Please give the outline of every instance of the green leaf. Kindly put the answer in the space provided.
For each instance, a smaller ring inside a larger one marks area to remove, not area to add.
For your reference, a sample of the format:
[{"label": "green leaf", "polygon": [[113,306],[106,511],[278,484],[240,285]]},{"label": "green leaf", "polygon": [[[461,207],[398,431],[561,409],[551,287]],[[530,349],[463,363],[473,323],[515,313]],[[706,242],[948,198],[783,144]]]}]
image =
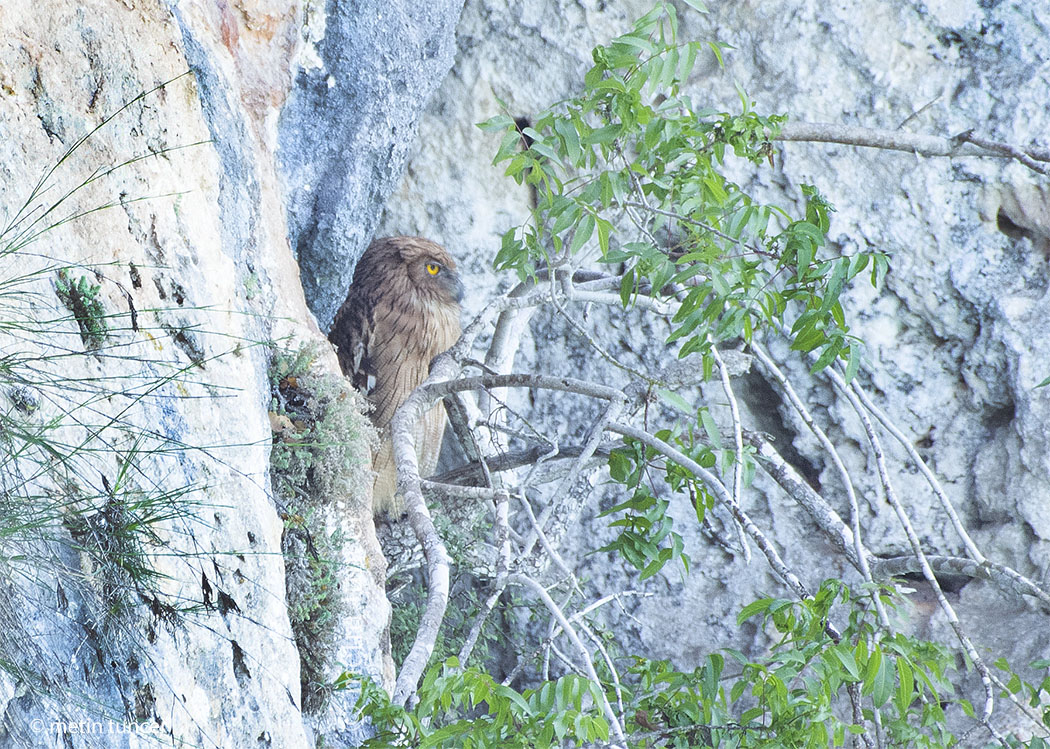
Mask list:
[{"label": "green leaf", "polygon": [[906,714],[913,700],[914,688],[914,680],[913,671],[906,658],[900,657],[896,659],[896,668],[898,680],[898,686],[896,694],[895,701],[898,710],[902,716]]},{"label": "green leaf", "polygon": [[566,153],[570,161],[575,165],[582,166],[581,162],[583,153],[579,134],[576,127],[575,123],[567,119],[559,118],[554,120],[554,130],[561,138],[565,146]]},{"label": "green leaf", "polygon": [[656,47],[647,39],[637,35],[627,34],[614,39],[614,43],[624,44],[635,48],[646,53],[651,56],[657,53]]},{"label": "green leaf", "polygon": [[720,431],[715,421],[708,411],[704,409],[699,414],[702,427],[707,435],[713,446],[717,449],[722,449],[723,445]]},{"label": "green leaf", "polygon": [[[515,130],[511,130],[506,133],[501,141],[501,144],[493,160],[493,164],[498,164],[505,160],[512,158],[521,144],[521,138],[519,133]],[[508,175],[510,174],[508,168]]]},{"label": "green leaf", "polygon": [[844,644],[842,644],[833,648],[829,651],[835,658],[845,669],[851,678],[855,681],[861,681],[860,671],[852,653]]},{"label": "green leaf", "polygon": [[635,285],[635,270],[632,268],[625,272],[620,285],[620,298],[622,303],[625,308],[629,306],[631,296],[634,291]]},{"label": "green leaf", "polygon": [[558,153],[546,143],[539,140],[535,140],[530,146],[530,150],[538,153],[559,166],[563,166]]},{"label": "green leaf", "polygon": [[482,122],[475,124],[478,128],[486,132],[493,132],[515,127],[515,121],[510,117],[506,115],[500,114]]},{"label": "green leaf", "polygon": [[603,256],[607,254],[609,250],[609,238],[613,228],[611,223],[605,219],[599,217],[596,221],[599,245],[600,250]]},{"label": "green leaf", "polygon": [[595,228],[595,216],[589,212],[585,212],[577,226],[570,245],[569,251],[570,255],[575,255],[591,237]]},{"label": "green leaf", "polygon": [[873,702],[876,708],[882,707],[889,700],[893,693],[893,683],[892,674],[886,659],[882,658],[880,661],[872,682],[871,694]]},{"label": "green leaf", "polygon": [[831,278],[828,280],[820,310],[822,312],[828,312],[831,308],[838,300],[848,269],[848,262],[844,259],[834,263]]},{"label": "green leaf", "polygon": [[629,457],[619,450],[612,450],[609,455],[609,462],[610,476],[616,481],[623,483],[630,474],[632,463]]},{"label": "green leaf", "polygon": [[608,145],[615,141],[622,131],[622,126],[617,124],[613,124],[594,130],[581,139],[584,145]]},{"label": "green leaf", "polygon": [[691,415],[694,410],[692,405],[680,395],[673,391],[665,389],[658,389],[656,394],[667,403],[686,414]]},{"label": "green leaf", "polygon": [[810,372],[814,374],[822,370],[831,364],[837,358],[839,351],[839,346],[838,342],[833,340],[828,342],[819,356],[811,367]]},{"label": "green leaf", "polygon": [[[715,56],[719,68],[724,70],[725,66],[722,51],[723,45],[713,41],[709,41],[707,44]],[[701,12],[706,12],[706,8],[705,10]],[[689,0],[684,1],[689,2]]]},{"label": "green leaf", "polygon": [[759,613],[763,613],[769,610],[770,606],[774,603],[776,599],[770,598],[761,598],[745,606],[737,616],[737,624],[738,626]]},{"label": "green leaf", "polygon": [[860,366],[862,355],[861,356],[862,348],[857,342],[851,342],[848,349],[847,364],[845,371],[844,378],[847,384],[851,382],[855,376]]}]

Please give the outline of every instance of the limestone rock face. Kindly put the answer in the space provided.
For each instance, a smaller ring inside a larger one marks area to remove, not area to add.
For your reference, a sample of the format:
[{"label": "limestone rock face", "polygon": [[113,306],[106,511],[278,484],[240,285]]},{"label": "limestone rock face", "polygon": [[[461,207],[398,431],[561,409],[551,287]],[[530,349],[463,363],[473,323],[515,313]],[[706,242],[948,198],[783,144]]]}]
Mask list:
[{"label": "limestone rock face", "polygon": [[428,2],[369,0],[363,3],[327,3],[326,12],[307,9],[307,43],[301,53],[294,87],[279,120],[280,159],[287,197],[290,239],[301,264],[307,299],[325,330],[345,297],[356,259],[372,239],[383,204],[400,181],[406,158],[414,143],[419,113],[452,64],[455,26],[464,0]]},{"label": "limestone rock face", "polygon": [[[321,311],[345,294],[354,252],[363,247],[411,140],[414,117],[447,68],[457,5],[376,4],[371,10],[339,3],[133,1],[79,4],[13,1],[0,6],[5,41],[0,46],[0,318],[0,350],[5,358],[0,496],[2,500],[4,593],[0,616],[0,668],[0,746],[118,747],[169,744],[209,747],[307,747],[358,743],[368,732],[352,713],[353,693],[337,691],[320,714],[304,714],[299,652],[289,621],[282,540],[288,515],[270,487],[271,426],[293,444],[300,426],[266,418],[271,407],[271,363],[276,349],[314,345],[314,372],[338,379],[338,365],[306,302],[291,246],[320,258],[327,250],[301,238],[318,226],[342,275],[313,262],[309,285]],[[327,681],[348,669],[391,684],[383,558],[376,544],[369,501],[351,474],[367,475],[370,431],[353,396],[342,395],[350,424],[347,472],[314,510],[341,542],[334,586],[342,599]]]},{"label": "limestone rock face", "polygon": [[[650,5],[642,0],[441,0],[429,3],[142,0],[81,4],[4,0],[0,13],[0,397],[0,570],[0,746],[112,747],[166,744],[231,748],[354,745],[369,733],[352,713],[353,692],[336,692],[322,713],[304,714],[298,648],[287,609],[282,534],[298,521],[273,495],[270,468],[273,437],[297,445],[293,419],[267,418],[273,392],[271,348],[315,343],[317,371],[337,377],[337,365],[321,334],[344,296],[357,257],[374,234],[423,234],[449,247],[473,285],[464,306],[475,313],[501,281],[488,269],[503,232],[527,218],[530,195],[490,165],[498,143],[473,125],[501,111],[526,119],[579,88],[593,46],[625,31]],[[856,332],[868,342],[872,368],[862,374],[881,404],[922,449],[986,553],[1039,578],[1050,561],[1050,400],[1033,386],[1050,374],[1049,214],[1046,181],[1008,159],[935,158],[820,144],[781,144],[775,168],[735,175],[761,198],[798,206],[782,185],[812,182],[836,205],[830,238],[843,253],[872,248],[891,253],[893,269],[880,295],[858,283],[846,301]],[[682,12],[682,35],[732,43],[725,72],[708,59],[694,73],[693,95],[732,112],[737,80],[761,109],[807,119],[951,136],[966,131],[1024,146],[1050,133],[1050,17],[1039,3],[898,0],[868,5],[754,0],[712,3],[709,16]],[[749,565],[697,534],[687,539],[694,572],[684,581],[669,569],[615,626],[655,657],[674,656],[683,669],[719,646],[759,647],[763,635],[734,626],[738,603],[778,588],[761,560]],[[337,585],[342,599],[327,682],[349,669],[390,684],[389,613],[368,501],[345,476],[317,511],[341,541]],[[1045,620],[974,581],[951,595],[978,643],[1019,662],[1048,652]],[[903,550],[903,535],[878,495],[860,431],[832,391],[813,381],[804,393],[836,430],[845,461],[860,483],[869,546],[878,554]],[[815,535],[807,516],[761,479],[746,502],[809,585],[849,570],[795,539]],[[737,386],[747,413],[810,466],[809,477],[837,500],[835,475],[805,432],[758,376],[746,375]],[[520,368],[598,378],[596,360],[560,317],[540,314],[522,346]],[[669,359],[662,324],[610,310],[589,311],[616,339],[615,353],[636,368]],[[895,480],[930,548],[956,554],[959,543],[919,477],[896,454]],[[569,440],[595,416],[565,400],[521,399],[513,405],[535,423],[561,423]],[[596,590],[619,590],[632,583],[600,558],[572,555]],[[602,523],[586,515],[567,537],[571,548],[594,549]],[[366,472],[368,435],[364,425],[352,442]],[[1008,609],[1013,631],[1043,633],[1010,640],[1000,623]],[[915,625],[924,635],[944,630],[937,615]],[[674,506],[680,529],[689,526],[691,508]]]},{"label": "limestone rock face", "polygon": [[[782,184],[814,183],[835,207],[830,238],[842,253],[873,249],[891,253],[892,270],[880,295],[857,282],[847,304],[854,331],[868,342],[871,370],[862,374],[880,403],[923,451],[986,553],[1041,579],[1050,553],[1050,398],[1034,386],[1050,374],[1048,263],[1050,224],[1044,179],[1012,160],[992,158],[924,158],[911,154],[835,145],[780,143],[775,168],[733,175],[760,198],[797,209],[802,195],[784,193]],[[695,102],[738,111],[734,80],[739,82],[761,111],[813,122],[832,122],[950,137],[971,129],[989,139],[1044,146],[1050,122],[1049,12],[1032,4],[898,1],[871,5],[753,1],[709,3],[709,16],[682,11],[682,37],[725,41],[733,46],[723,73],[712,59],[699,63],[691,84]],[[529,194],[490,164],[499,142],[471,126],[501,112],[526,119],[580,88],[593,45],[625,31],[650,5],[642,3],[472,1],[467,3],[458,31],[459,50],[452,72],[429,105],[403,185],[387,206],[381,230],[425,234],[457,252],[479,290],[497,285],[488,268],[503,232],[527,218]],[[735,627],[735,606],[778,587],[760,559],[749,566],[698,535],[687,540],[694,571],[684,583],[674,570],[647,589],[657,592],[615,625],[655,657],[674,657],[684,669],[718,646],[760,644],[761,635]],[[900,553],[907,547],[898,523],[879,495],[862,433],[845,402],[817,381],[804,392],[825,422],[833,422],[849,468],[861,483],[866,542],[878,554]],[[814,534],[805,515],[761,479],[747,503],[810,585],[849,571],[798,540]],[[752,375],[737,384],[749,416],[812,464],[811,478],[838,500],[836,475],[800,422],[785,411],[762,380]],[[601,363],[557,315],[539,315],[521,349],[518,368],[594,378]],[[628,365],[646,367],[674,356],[662,342],[668,331],[629,314],[590,309],[592,328],[613,333],[602,340]],[[961,547],[920,475],[903,464],[902,452],[894,448],[896,486],[932,548],[955,554]],[[1001,600],[975,581],[951,596],[978,640],[1010,649],[1001,636]],[[530,421],[561,423],[567,436],[593,422],[594,414],[566,403],[516,402]],[[596,555],[583,561],[585,575],[598,591],[620,590],[627,582]],[[583,518],[570,546],[593,550],[601,522]],[[1030,637],[1009,660],[1019,662],[1050,647],[1046,634]],[[1045,632],[1042,616],[1018,609],[1014,631]],[[671,508],[688,528],[690,507]],[[929,626],[944,627],[938,614]]]}]

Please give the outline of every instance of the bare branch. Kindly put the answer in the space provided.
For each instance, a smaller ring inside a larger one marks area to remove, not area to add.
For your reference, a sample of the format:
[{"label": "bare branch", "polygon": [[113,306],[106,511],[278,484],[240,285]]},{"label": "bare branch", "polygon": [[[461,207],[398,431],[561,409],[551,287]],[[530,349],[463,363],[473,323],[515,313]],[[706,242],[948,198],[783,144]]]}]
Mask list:
[{"label": "bare branch", "polygon": [[[766,472],[793,499],[802,507],[843,553],[854,567],[861,570],[854,534],[834,509],[829,506],[822,496],[812,489],[802,476],[785,460],[764,435],[747,430],[743,433],[747,442],[755,448],[757,460]],[[865,549],[858,553],[869,554]]]},{"label": "bare branch", "polygon": [[[542,458],[544,462],[554,459],[561,461],[579,457],[584,448],[580,445],[560,447],[555,455],[550,455],[551,449],[549,445],[536,445],[520,450],[511,451],[487,458],[485,462],[491,474],[513,470],[526,466],[534,467]],[[475,486],[484,481],[485,474],[478,463],[473,462],[467,465],[445,472],[431,478],[435,482],[466,486]],[[566,471],[564,467],[548,474],[537,472],[525,483],[536,484],[546,483],[559,477]],[[621,444],[617,442],[600,444],[592,455],[592,461],[596,459],[606,460],[610,451]]]},{"label": "bare branch", "polygon": [[[980,563],[968,558],[933,555],[928,555],[927,560],[932,570],[939,575],[955,575],[985,580],[994,584],[999,589],[1012,595],[1034,598],[1040,609],[1050,613],[1050,596],[1035,584],[1025,579],[1016,577],[1008,567],[987,560]],[[872,564],[872,575],[881,579],[922,572],[918,562],[913,556],[899,556],[885,559],[875,559]]]},{"label": "bare branch", "polygon": [[[568,475],[562,480],[554,494],[551,502],[541,515],[539,527],[546,529],[546,533],[556,541],[560,540],[570,520],[577,516],[579,507],[571,504],[574,500],[576,481],[586,462],[594,453],[601,442],[606,425],[619,418],[626,404],[626,398],[620,391],[612,390],[608,405],[592,428],[579,457],[574,461]],[[525,553],[530,554],[534,540],[530,535],[525,544]],[[566,512],[565,507],[570,507],[572,512]],[[557,520],[557,524],[552,524],[552,518]]]},{"label": "bare branch", "polygon": [[482,485],[488,487],[499,488],[499,477],[494,478],[488,466],[486,457],[476,439],[471,426],[470,408],[460,395],[451,395],[443,399],[448,419],[448,423],[454,433],[468,460],[479,468],[483,481]]},{"label": "bare branch", "polygon": [[[868,554],[864,546],[861,529],[859,503],[854,489],[852,480],[834,444],[813,418],[786,376],[762,347],[752,343],[752,349],[764,369],[775,379],[793,407],[810,430],[817,438],[829,456],[838,473],[850,503],[850,525],[853,554],[849,556],[852,563],[860,570],[866,581],[872,582],[872,575],[869,565]],[[880,622],[887,630],[891,630],[889,618],[881,599],[876,593],[871,598],[876,608]],[[807,496],[807,492],[802,491],[803,496]],[[844,533],[841,538],[847,538]]]},{"label": "bare branch", "polygon": [[802,598],[810,598],[808,590],[795,573],[788,568],[773,545],[740,506],[736,504],[722,483],[709,471],[680,451],[643,430],[619,423],[609,424],[609,430],[642,442],[669,458],[696,475],[731,511],[735,518],[756,543],[777,575],[795,594]]},{"label": "bare branch", "polygon": [[414,643],[399,672],[392,697],[395,703],[404,706],[415,693],[416,686],[430,659],[448,602],[451,559],[434,525],[423,497],[414,442],[414,427],[432,402],[425,391],[426,383],[455,374],[456,364],[450,357],[438,357],[429,377],[398,409],[392,421],[392,434],[397,474],[398,489],[404,497],[409,523],[423,551],[427,567],[427,603]]},{"label": "bare branch", "polygon": [[500,551],[496,578],[493,589],[476,618],[459,652],[459,662],[465,668],[485,622],[505,589],[511,562],[510,528],[508,518],[509,497],[504,490],[497,501],[495,516],[495,542]]},{"label": "bare branch", "polygon": [[1018,161],[1030,169],[1042,174],[1049,174],[1047,167],[1036,162],[1043,161],[1050,161],[1050,153],[1045,149],[1038,149],[1032,148],[1022,149],[1006,143],[991,140],[975,135],[971,129],[959,135],[954,139],[974,145],[980,148]]},{"label": "bare branch", "polygon": [[[587,673],[592,682],[600,687],[601,682],[596,673],[590,654],[562,610],[553,600],[544,587],[530,577],[516,573],[508,576],[508,582],[512,582],[531,589],[541,600],[558,622],[580,655]],[[601,689],[603,710],[610,724],[611,731],[619,743],[612,746],[626,747],[626,741],[620,720],[605,695]]]},{"label": "bare branch", "polygon": [[519,491],[518,498],[529,519],[533,533],[523,545],[525,552],[523,556],[529,554],[537,540],[561,572],[572,581],[575,588],[579,590],[578,581],[564,560],[551,543],[544,532],[541,524],[538,520],[528,499],[524,494],[524,491]]},{"label": "bare branch", "polygon": [[926,479],[945,512],[948,516],[954,529],[961,539],[969,555],[980,564],[987,560],[966,530],[952,503],[944,491],[939,481],[909,439],[896,426],[870,399],[858,383],[852,382],[851,386],[859,399],[866,408],[906,451],[916,466]]},{"label": "bare branch", "polygon": [[505,375],[488,375],[453,380],[459,371],[457,356],[461,358],[470,342],[466,330],[453,349],[435,358],[429,376],[396,411],[392,424],[392,434],[399,490],[404,497],[408,519],[426,560],[428,577],[427,604],[412,648],[402,665],[392,697],[395,704],[406,705],[412,696],[432,654],[447,605],[449,593],[450,557],[434,525],[424,500],[414,442],[413,427],[435,400],[448,394],[489,387],[527,386],[578,393],[622,403],[623,394],[615,389],[569,378],[517,374]]},{"label": "bare branch", "polygon": [[696,226],[720,238],[763,257],[775,257],[775,254],[766,249],[753,244],[749,244],[741,240],[723,232],[713,225],[686,215],[654,207],[647,204],[638,203],[631,201],[623,201],[623,205],[636,207],[667,217]]},{"label": "bare branch", "polygon": [[774,139],[782,141],[800,141],[834,143],[916,153],[925,156],[965,156],[1013,158],[1039,174],[1048,174],[1047,167],[1037,162],[1050,162],[1050,150],[1036,147],[1021,148],[974,136],[970,130],[952,138],[896,131],[881,130],[849,125],[822,123],[788,122],[781,127],[781,133]]},{"label": "bare branch", "polygon": [[[744,464],[742,428],[738,404],[732,386],[727,368],[716,346],[712,345],[710,349],[712,357],[717,365],[724,393],[728,400],[731,416],[735,449],[732,499],[735,505],[739,506],[743,487],[743,470]],[[742,528],[737,523],[737,529],[744,556],[745,563],[750,564],[751,558],[751,550],[746,537]]]},{"label": "bare branch", "polygon": [[822,371],[848,399],[860,420],[872,451],[883,493],[897,516],[923,576],[932,588],[940,609],[945,615],[957,638],[974,664],[979,674],[985,690],[985,703],[980,722],[1005,747],[1006,743],[990,723],[995,701],[989,670],[970,639],[963,629],[956,613],[946,597],[932,569],[909,517],[898,497],[890,477],[884,452],[880,441],[863,405],[852,386],[847,385],[839,373],[831,367]]},{"label": "bare branch", "polygon": [[[593,303],[622,308],[623,306],[622,300],[618,294],[573,288],[569,301],[588,303]],[[651,311],[660,315],[671,315],[674,311],[672,306],[660,300],[645,294],[637,294],[631,298],[632,306]]]},{"label": "bare branch", "polygon": [[[573,378],[523,373],[516,373],[496,375],[484,375],[445,380],[435,379],[433,374],[414,392],[420,392],[426,399],[427,404],[450,393],[489,388],[524,387],[568,392],[611,401],[624,398],[622,391],[614,388]],[[445,354],[434,361],[439,362]]]},{"label": "bare branch", "polygon": [[[575,320],[565,310],[556,298],[552,302],[558,313],[589,346],[603,359],[613,366],[624,371],[641,380],[652,381],[647,375],[621,362],[609,353]],[[616,306],[620,306],[622,303],[619,297],[614,295],[592,294],[591,296],[614,298]],[[567,294],[574,294],[570,285],[566,285]]]},{"label": "bare branch", "polygon": [[505,489],[494,489],[486,487],[467,486],[430,480],[421,480],[421,486],[431,492],[448,497],[456,497],[472,499],[486,499],[492,501],[498,501],[507,494]]}]

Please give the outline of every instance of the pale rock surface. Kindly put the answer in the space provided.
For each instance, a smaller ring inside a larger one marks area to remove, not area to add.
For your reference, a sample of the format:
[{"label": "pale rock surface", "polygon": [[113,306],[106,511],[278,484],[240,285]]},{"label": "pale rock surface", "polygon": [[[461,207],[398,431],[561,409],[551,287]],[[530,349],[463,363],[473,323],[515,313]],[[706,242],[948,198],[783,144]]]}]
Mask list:
[{"label": "pale rock surface", "polygon": [[[470,0],[458,24],[456,62],[415,131],[418,112],[448,68],[460,3],[396,4],[149,2],[54,4],[13,0],[0,6],[0,203],[9,219],[47,165],[124,103],[160,82],[194,71],[114,118],[56,172],[56,185],[68,189],[97,169],[149,152],[197,144],[130,164],[77,193],[69,212],[117,203],[38,238],[31,255],[0,258],[4,277],[42,267],[52,258],[98,269],[102,303],[125,330],[114,335],[124,358],[76,356],[61,374],[79,381],[119,375],[132,385],[190,367],[122,417],[129,426],[190,445],[226,446],[210,455],[189,449],[148,456],[149,480],[163,488],[195,487],[191,510],[159,525],[161,542],[190,556],[157,554],[158,598],[198,606],[176,618],[155,607],[100,630],[92,560],[66,543],[42,548],[49,563],[5,581],[0,643],[51,687],[42,691],[28,678],[0,673],[0,746],[102,747],[175,743],[230,748],[354,743],[367,735],[344,693],[320,719],[302,716],[298,659],[285,608],[280,518],[268,483],[269,391],[265,354],[248,342],[319,337],[307,301],[324,327],[345,293],[354,260],[374,233],[422,233],[450,247],[474,283],[467,310],[474,313],[500,281],[487,269],[501,233],[527,216],[529,195],[489,164],[498,142],[473,127],[507,102],[510,115],[527,117],[578,88],[594,45],[628,29],[647,2]],[[858,332],[869,342],[873,368],[861,376],[928,457],[987,553],[1040,578],[1050,561],[1050,403],[1034,385],[1049,374],[1047,255],[1050,237],[1045,181],[1004,160],[922,158],[839,146],[780,145],[776,169],[738,175],[761,196],[789,204],[785,181],[815,183],[836,207],[831,237],[842,252],[873,248],[893,253],[893,271],[881,296],[857,285],[848,304]],[[966,130],[1023,145],[1050,131],[1048,12],[1037,3],[898,2],[870,5],[724,0],[705,19],[683,12],[683,35],[733,43],[724,74],[708,59],[695,73],[696,94],[727,108],[737,107],[732,82],[737,79],[763,109],[808,119],[950,135]],[[656,656],[673,656],[684,669],[718,646],[760,647],[762,634],[733,624],[738,604],[777,587],[760,559],[748,566],[698,534],[687,539],[695,572],[684,582],[670,569],[616,626]],[[353,497],[328,520],[346,531],[346,615],[338,664],[390,682],[382,569],[366,504]],[[977,641],[1019,662],[1048,652],[1045,619],[975,582],[952,595]],[[802,512],[761,479],[746,503],[810,583],[849,572],[818,540],[803,548],[792,540],[815,535]],[[869,545],[880,554],[903,550],[901,533],[878,497],[857,426],[826,386],[815,382],[805,393],[836,430],[849,466],[862,481]],[[521,353],[521,366],[588,377],[595,364],[561,320],[541,315]],[[812,465],[812,475],[835,499],[835,478],[791,415],[778,411],[759,378],[749,374],[737,384],[750,414]],[[616,335],[619,352],[635,366],[666,361],[665,330],[633,313],[590,312]],[[931,549],[959,551],[920,478],[898,463],[896,482]],[[152,739],[55,730],[53,723],[100,719],[148,725]],[[530,417],[560,420],[567,440],[594,415],[585,408],[538,398]],[[595,591],[629,587],[618,567],[589,556],[583,569]],[[103,491],[99,475],[116,475],[113,455],[78,462],[81,488]],[[49,273],[33,282],[38,312],[63,313]],[[76,394],[43,392],[36,418],[56,415]],[[596,520],[584,517],[573,538],[580,549],[593,547]],[[127,405],[117,396],[95,407],[104,419]],[[1004,610],[1014,631],[1036,633],[1026,639],[1003,637]],[[915,625],[923,633],[944,631],[936,615]],[[378,210],[400,179],[407,154],[412,157],[380,223]],[[71,323],[60,345],[82,350]],[[129,330],[127,291],[137,312],[139,331]],[[689,507],[674,507],[681,529],[691,521]],[[293,252],[305,267],[301,286]]]},{"label": "pale rock surface", "polygon": [[[323,37],[307,39],[290,100],[282,111],[279,124],[280,162],[285,185],[290,241],[302,267],[306,297],[323,328],[327,328],[346,295],[355,262],[372,238],[382,206],[401,179],[405,161],[416,139],[416,121],[423,107],[452,64],[455,26],[464,0],[413,3],[406,1],[369,0],[355,3],[310,3],[307,7],[307,34],[323,26]],[[325,13],[323,24],[310,17]]]},{"label": "pale rock surface", "polygon": [[[45,207],[92,175],[102,175],[71,195],[49,220],[108,206],[40,235],[24,252],[0,256],[0,278],[31,277],[15,309],[38,320],[69,316],[56,294],[56,266],[70,264],[70,274],[95,283],[112,332],[104,349],[88,354],[72,320],[40,339],[5,331],[0,349],[31,354],[72,353],[43,368],[69,385],[30,387],[27,424],[40,424],[74,408],[54,435],[75,444],[92,424],[108,425],[101,434],[113,451],[78,454],[62,490],[96,497],[112,487],[187,493],[172,500],[173,516],[151,526],[158,536],[145,550],[157,573],[156,587],[130,592],[132,606],[121,616],[104,615],[105,585],[89,544],[69,536],[75,520],[52,519],[42,542],[23,541],[10,551],[38,555],[5,560],[4,605],[0,609],[0,643],[5,661],[23,668],[0,675],[0,747],[112,747],[168,745],[288,748],[357,743],[370,731],[352,712],[353,694],[338,693],[324,715],[307,717],[301,710],[299,654],[289,625],[281,544],[283,522],[269,485],[270,389],[267,342],[321,344],[317,368],[338,377],[338,366],[307,306],[288,238],[286,200],[308,186],[278,174],[278,119],[296,93],[296,66],[311,63],[308,46],[339,41],[324,35],[326,8],[279,2],[207,2],[37,3],[13,0],[0,6],[0,141],[0,212],[10,222],[42,174],[105,118],[146,90],[192,71],[131,105],[83,142],[49,178],[50,189],[33,204]],[[333,498],[327,522],[346,537],[340,582],[346,605],[330,679],[346,668],[391,684],[383,560],[376,544],[367,495]],[[355,52],[363,61],[405,54],[390,35],[364,41]],[[437,64],[425,73],[406,67],[402,83],[425,92],[444,73]],[[403,15],[399,31],[430,40],[429,15]],[[120,485],[118,458],[135,447],[147,452]],[[25,396],[2,393],[4,411],[17,412]],[[372,149],[399,147],[388,132],[369,141]],[[339,19],[329,30],[348,26],[347,9],[330,2]],[[402,166],[392,159],[377,170],[396,180]],[[415,99],[400,116],[408,139]],[[3,489],[18,489],[16,476],[3,476]],[[352,60],[330,73],[342,79]],[[360,434],[358,450],[367,450],[368,434]]]}]

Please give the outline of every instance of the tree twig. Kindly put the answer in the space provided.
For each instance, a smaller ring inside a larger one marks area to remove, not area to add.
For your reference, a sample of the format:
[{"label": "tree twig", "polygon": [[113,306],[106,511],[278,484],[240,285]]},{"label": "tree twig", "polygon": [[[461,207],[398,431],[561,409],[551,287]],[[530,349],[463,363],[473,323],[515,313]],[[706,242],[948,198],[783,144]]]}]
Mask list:
[{"label": "tree twig", "polygon": [[448,602],[451,559],[434,525],[424,500],[414,442],[414,427],[434,400],[425,390],[426,383],[455,375],[456,363],[451,357],[441,356],[436,360],[430,375],[422,386],[413,391],[395,413],[392,423],[392,435],[397,475],[398,489],[404,497],[408,520],[423,551],[427,570],[427,602],[412,648],[403,663],[395,684],[392,699],[398,705],[405,706],[415,693],[417,684],[430,659]]},{"label": "tree twig", "polygon": [[465,668],[485,622],[505,589],[511,563],[511,550],[508,515],[509,497],[506,492],[502,491],[495,508],[495,539],[499,552],[497,572],[492,591],[483,604],[482,610],[476,617],[459,653],[459,663]]},{"label": "tree twig", "polygon": [[[716,346],[712,343],[710,350],[713,358],[717,366],[723,390],[727,398],[730,410],[735,448],[733,480],[732,501],[736,506],[740,506],[743,485],[744,448],[742,429],[738,404],[729,376],[728,370]],[[751,550],[742,527],[738,523],[736,527],[743,550],[745,564],[750,564],[751,558]]]},{"label": "tree twig", "polygon": [[609,430],[642,442],[669,458],[696,475],[730,510],[735,518],[753,540],[766,557],[769,564],[778,577],[800,598],[810,598],[808,590],[798,577],[784,562],[777,550],[765,535],[742,509],[734,503],[727,489],[713,474],[680,451],[645,431],[622,423],[613,423],[608,426]]},{"label": "tree twig", "polygon": [[559,624],[579,653],[588,676],[593,683],[597,685],[602,696],[602,708],[610,724],[610,728],[613,735],[619,743],[618,747],[626,747],[626,741],[620,719],[615,713],[604,692],[589,653],[560,607],[555,603],[544,587],[530,577],[519,573],[508,575],[508,582],[515,583],[532,590],[541,600]]},{"label": "tree twig", "polygon": [[[1033,598],[1044,612],[1050,613],[1050,597],[1047,593],[1030,581],[1013,576],[1009,568],[987,560],[981,564],[969,558],[938,555],[928,555],[927,560],[932,570],[939,575],[954,575],[977,579],[982,579],[992,583],[999,589],[1012,595]],[[921,573],[921,569],[917,560],[911,555],[872,560],[872,573],[876,578],[883,579],[909,574]]]},{"label": "tree twig", "polygon": [[860,420],[872,451],[884,496],[896,514],[921,571],[923,577],[932,588],[939,607],[946,617],[956,636],[977,670],[985,690],[985,704],[979,720],[1003,747],[1007,747],[1005,740],[991,724],[990,720],[994,707],[995,699],[988,668],[963,628],[954,609],[946,597],[932,569],[909,517],[898,497],[890,477],[884,452],[863,404],[852,387],[848,385],[835,369],[829,367],[822,371],[848,399]]},{"label": "tree twig", "polygon": [[[821,444],[836,468],[850,504],[850,526],[853,554],[848,557],[862,574],[867,582],[873,582],[872,574],[869,566],[868,554],[863,543],[859,504],[851,478],[834,444],[823,430],[815,421],[789,380],[764,349],[754,342],[751,348],[764,370],[776,380],[789,402]],[[887,630],[892,631],[888,615],[880,597],[877,592],[873,592],[871,598],[876,609],[880,622]]]},{"label": "tree twig", "polygon": [[782,125],[780,134],[774,138],[781,141],[799,141],[833,143],[916,153],[925,156],[966,156],[1012,158],[1041,174],[1049,173],[1044,163],[1050,162],[1050,149],[1034,147],[1018,148],[1011,145],[974,136],[970,130],[955,137],[945,137],[899,131],[889,131],[849,125],[824,123],[788,122]]}]

